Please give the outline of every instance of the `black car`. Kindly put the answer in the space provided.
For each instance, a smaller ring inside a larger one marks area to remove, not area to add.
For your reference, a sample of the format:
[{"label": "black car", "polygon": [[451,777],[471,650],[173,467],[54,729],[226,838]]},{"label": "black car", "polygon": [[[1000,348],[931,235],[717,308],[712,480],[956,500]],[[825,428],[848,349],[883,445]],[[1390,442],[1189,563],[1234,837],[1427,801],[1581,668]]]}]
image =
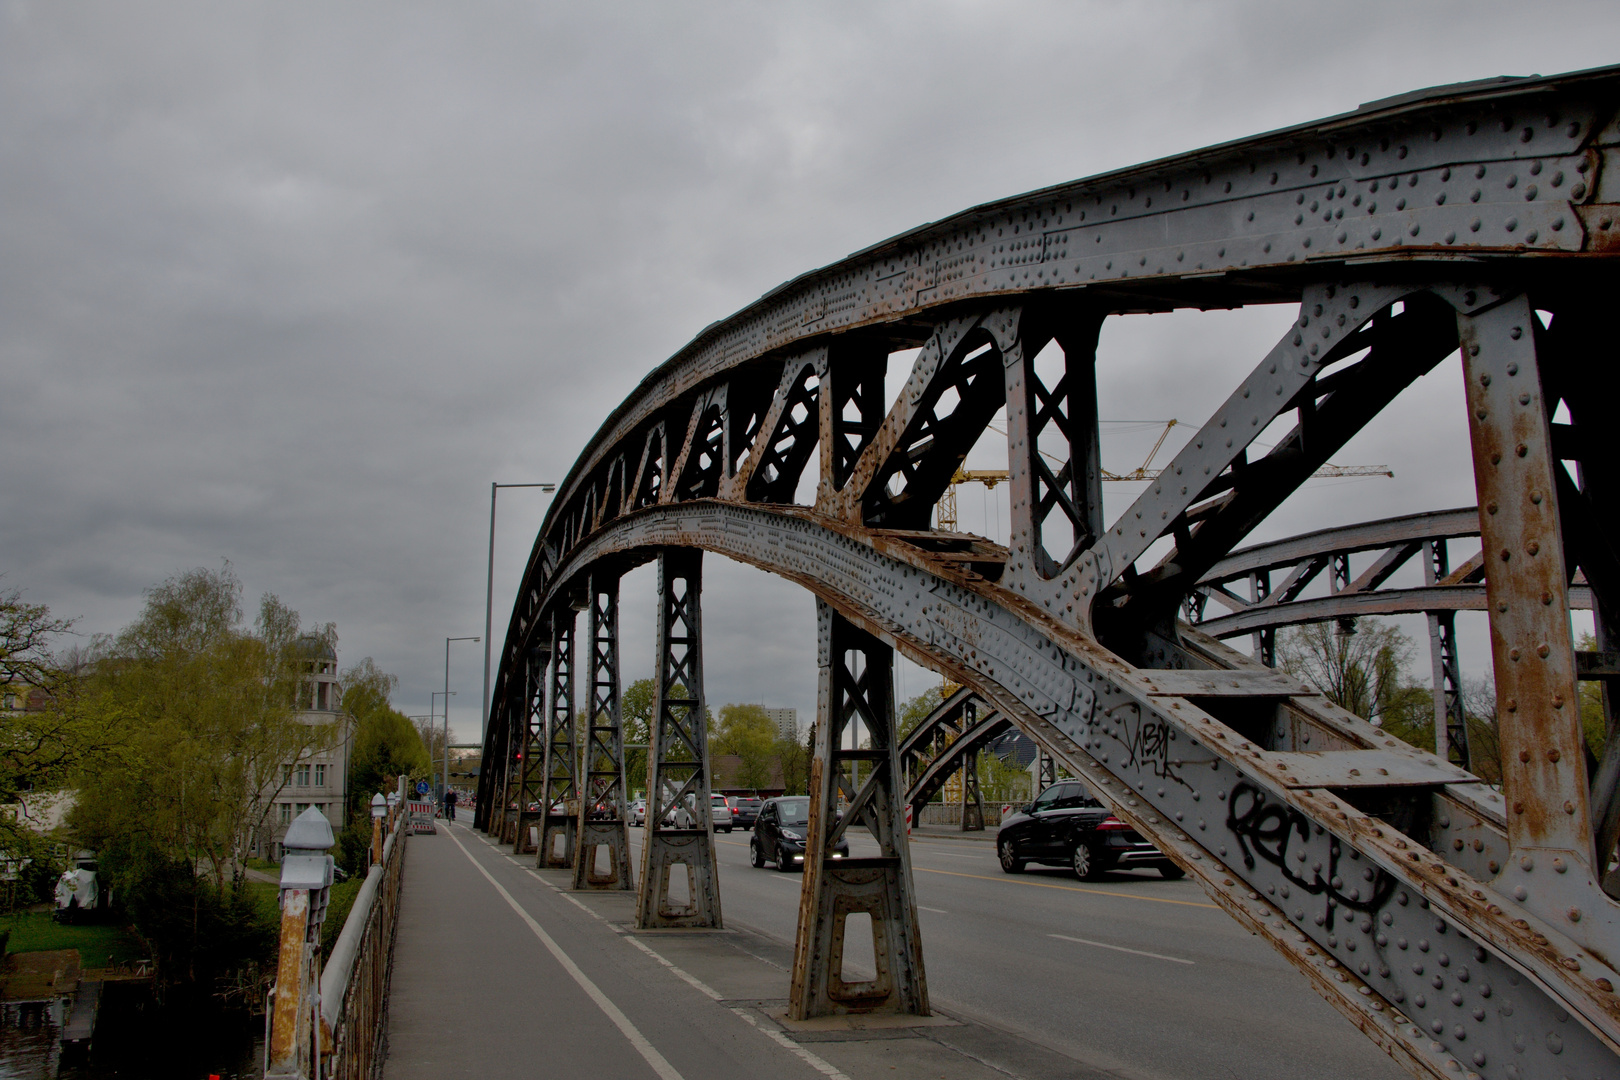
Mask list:
[{"label": "black car", "polygon": [[756,797],[738,797],[734,799],[733,812],[734,825],[745,830],[752,828],[756,820],[763,801]]},{"label": "black car", "polygon": [[1113,868],[1154,867],[1167,879],[1182,878],[1184,871],[1126,824],[1118,820],[1078,781],[1066,780],[1049,787],[1033,802],[1003,821],[997,836],[997,850],[1001,866],[1008,873],[1021,873],[1028,862],[1069,867],[1083,880],[1094,880]]},{"label": "black car", "polygon": [[[767,800],[760,806],[750,842],[751,861],[754,868],[763,868],[768,861],[774,861],[778,871],[789,872],[797,867],[802,869],[808,828],[810,800],[808,796],[787,796]],[[849,858],[848,840],[841,837],[835,849],[834,858]]]}]

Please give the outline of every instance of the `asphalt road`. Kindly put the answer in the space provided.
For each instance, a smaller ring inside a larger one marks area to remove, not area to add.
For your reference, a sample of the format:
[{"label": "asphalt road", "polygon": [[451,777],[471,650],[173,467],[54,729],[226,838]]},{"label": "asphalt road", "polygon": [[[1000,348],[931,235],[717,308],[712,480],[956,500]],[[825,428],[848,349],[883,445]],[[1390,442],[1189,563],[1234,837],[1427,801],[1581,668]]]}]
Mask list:
[{"label": "asphalt road", "polygon": [[[1095,883],[1080,882],[1066,869],[1031,867],[1021,876],[1002,873],[990,842],[916,838],[911,847],[930,996],[937,1008],[1024,1036],[1085,1064],[1124,1076],[1173,1080],[1210,1077],[1288,1080],[1309,1076],[1362,1080],[1399,1080],[1407,1075],[1319,997],[1270,946],[1241,928],[1189,881],[1165,881],[1154,871],[1121,871]],[[793,939],[802,875],[752,868],[748,861],[748,832],[717,835],[724,920],[788,944]],[[869,836],[851,832],[852,855],[877,852]],[[870,945],[865,964],[852,952],[850,965],[869,969]],[[631,837],[639,858],[640,828]]]}]

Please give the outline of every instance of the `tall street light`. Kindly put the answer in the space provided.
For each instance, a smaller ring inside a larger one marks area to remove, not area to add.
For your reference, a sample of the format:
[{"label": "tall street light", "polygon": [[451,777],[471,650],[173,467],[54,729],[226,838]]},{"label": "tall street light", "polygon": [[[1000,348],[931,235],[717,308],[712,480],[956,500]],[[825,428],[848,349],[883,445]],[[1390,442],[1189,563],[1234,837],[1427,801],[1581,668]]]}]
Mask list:
[{"label": "tall street light", "polygon": [[444,729],[443,764],[443,773],[444,791],[447,792],[449,787],[448,751],[449,747],[448,738],[448,697],[451,693],[448,689],[448,679],[450,644],[455,641],[468,641],[477,642],[483,639],[477,636],[468,636],[464,637],[446,637],[446,650],[444,692],[445,698]]},{"label": "tall street light", "polygon": [[554,493],[556,485],[550,482],[512,484],[491,483],[491,511],[488,552],[488,569],[486,593],[486,622],[484,638],[485,645],[482,704],[481,734],[487,726],[490,698],[492,627],[493,565],[497,493],[500,488],[541,488],[543,493]]},{"label": "tall street light", "polygon": [[444,697],[446,710],[448,710],[448,696],[455,696],[456,691],[445,694],[438,691],[430,692],[430,713],[425,717],[410,717],[410,720],[425,719],[429,722],[422,730],[424,741],[424,748],[428,750],[430,759],[430,780],[432,779],[431,768],[434,763],[431,760],[431,739],[433,722],[438,719],[437,704],[439,697]]}]

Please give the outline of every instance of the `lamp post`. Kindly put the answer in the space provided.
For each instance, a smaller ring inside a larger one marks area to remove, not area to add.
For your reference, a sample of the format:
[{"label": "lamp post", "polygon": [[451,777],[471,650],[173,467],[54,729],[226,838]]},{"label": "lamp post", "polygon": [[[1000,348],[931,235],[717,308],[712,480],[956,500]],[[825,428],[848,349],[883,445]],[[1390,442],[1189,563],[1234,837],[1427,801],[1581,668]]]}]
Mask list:
[{"label": "lamp post", "polygon": [[[446,717],[448,710],[448,696],[456,696],[456,692],[445,692],[435,691],[430,693],[430,714],[426,717],[428,723],[425,729],[424,742],[430,757],[430,767],[436,767],[438,763],[432,762],[431,741],[433,722],[439,718],[436,708],[435,703],[440,697],[444,697],[445,701]],[[441,779],[447,781],[447,776]],[[430,771],[430,780],[433,778]]]},{"label": "lamp post", "polygon": [[484,637],[485,648],[482,699],[481,734],[487,725],[490,702],[490,681],[492,630],[493,564],[497,493],[500,488],[541,488],[543,493],[554,493],[556,485],[551,482],[512,484],[491,483],[491,510],[488,553],[488,565],[486,595],[486,621]]},{"label": "lamp post", "polygon": [[445,699],[444,728],[443,763],[443,791],[448,792],[449,785],[448,754],[448,697],[450,693],[448,689],[448,679],[450,644],[455,641],[467,641],[478,642],[483,639],[478,636],[467,636],[465,637],[446,637],[446,648],[444,693]]}]

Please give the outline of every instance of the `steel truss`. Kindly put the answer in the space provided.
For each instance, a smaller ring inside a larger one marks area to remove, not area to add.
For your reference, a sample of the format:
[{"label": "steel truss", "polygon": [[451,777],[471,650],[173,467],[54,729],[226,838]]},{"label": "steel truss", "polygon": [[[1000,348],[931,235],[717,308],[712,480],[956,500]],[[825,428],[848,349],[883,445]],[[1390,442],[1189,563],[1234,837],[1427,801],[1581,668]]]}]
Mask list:
[{"label": "steel truss", "polygon": [[502,800],[502,808],[509,816],[500,836],[513,845],[514,855],[535,851],[535,840],[531,838],[531,830],[540,820],[542,808],[547,805],[545,798],[546,715],[544,691],[552,645],[548,640],[543,647],[531,648],[525,670],[527,691],[522,703],[523,719],[516,742],[514,768],[516,781],[510,798],[511,810],[506,812],[507,799]]},{"label": "steel truss", "polygon": [[[810,784],[810,814],[790,996],[790,1012],[795,1019],[838,1013],[882,1011],[927,1015],[929,1010],[906,836],[892,693],[892,647],[844,618],[824,602],[818,601],[818,706]],[[872,980],[845,980],[843,962],[848,916],[858,913],[869,915],[876,972]],[[834,853],[846,830],[857,821],[871,830],[879,845],[878,856],[839,858]],[[869,767],[842,814],[839,809],[840,787],[854,785],[854,767],[863,762]],[[864,746],[844,748],[843,735],[856,720],[866,736]]]},{"label": "steel truss", "polygon": [[551,617],[551,678],[547,714],[536,861],[538,867],[571,867],[578,844],[579,763],[575,719],[575,683],[574,679],[576,612],[570,603],[556,606]]},{"label": "steel truss", "polygon": [[[859,818],[900,862],[882,891],[890,916],[910,903],[892,816],[900,802],[887,689],[858,681],[895,647],[973,691],[1193,875],[1219,904],[1292,961],[1323,996],[1418,1076],[1610,1076],[1620,1069],[1620,915],[1598,884],[1620,830],[1620,740],[1611,737],[1589,789],[1575,678],[1620,676],[1605,616],[1620,604],[1614,461],[1603,426],[1613,365],[1607,365],[1620,219],[1620,69],[1411,94],[1321,122],[987,205],[914,231],[792,282],[710,329],[645,380],[584,449],[541,528],[509,626],[486,743],[491,761],[522,713],[524,658],[597,569],[660,559],[660,706],[650,773],[649,851],[667,851],[660,819],[690,791],[704,825],[708,816],[698,636],[697,549],[714,551],[801,583],[821,601],[823,686],[816,759],[818,845]],[[1405,610],[1444,613],[1480,605],[1489,615],[1505,772],[1500,796],[1457,765],[1406,745],[1210,634],[1256,634],[1265,660],[1280,618],[1350,620],[1390,601],[1391,590],[1359,584],[1345,544],[1322,552],[1332,607],[1308,616],[1281,557],[1215,582],[1256,526],[1420,375],[1461,353],[1483,552],[1473,578],[1451,567]],[[1125,513],[1105,522],[1095,488],[1097,327],[1114,313],[1297,302],[1295,323]],[[1010,546],[928,529],[929,511],[996,409],[1008,411]],[[835,897],[818,856],[807,879],[794,979],[795,1014],[862,1008],[926,1009],[920,968],[891,968],[892,995],[833,999]],[[846,825],[826,821],[849,704],[891,756],[865,777]],[[1600,615],[1600,650],[1577,658],[1568,620],[1584,589]],[[697,827],[693,902],[719,910],[708,829]],[[892,352],[919,349],[899,396],[885,413],[881,386]],[[653,926],[665,874],[647,855],[639,923]],[[806,465],[821,461],[813,505],[793,505]],[[1062,353],[1062,372],[1048,385],[1034,365],[1048,345]],[[1253,440],[1275,423],[1290,431],[1263,453]],[[1232,613],[1190,626],[1213,598]]]},{"label": "steel truss", "polygon": [[[701,550],[673,548],[657,552],[659,601],[657,694],[648,755],[647,815],[636,923],[638,929],[685,927],[721,928],[722,920],[712,825],[701,638]],[[682,902],[671,895],[671,876],[683,871],[686,897]]]},{"label": "steel truss", "polygon": [[[591,698],[582,774],[584,779],[578,826],[578,845],[574,860],[574,885],[575,889],[626,890],[634,888],[631,875],[622,722],[618,636],[618,576],[606,569],[593,573],[590,582]],[[606,869],[598,869],[598,857],[605,848]]]}]

